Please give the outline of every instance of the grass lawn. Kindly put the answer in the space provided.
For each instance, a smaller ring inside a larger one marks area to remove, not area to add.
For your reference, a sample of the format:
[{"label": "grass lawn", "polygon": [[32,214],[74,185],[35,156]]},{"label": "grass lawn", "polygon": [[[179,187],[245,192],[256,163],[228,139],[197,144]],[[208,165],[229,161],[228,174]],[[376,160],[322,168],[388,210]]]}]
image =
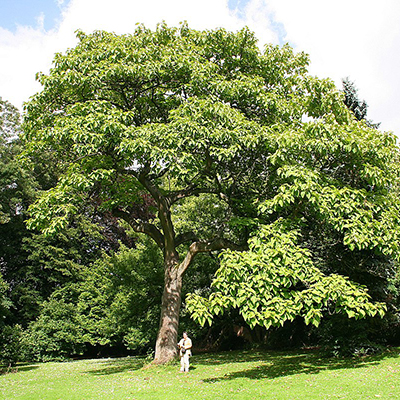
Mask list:
[{"label": "grass lawn", "polygon": [[346,399],[350,400],[363,399],[400,399],[400,387],[399,383],[400,365],[399,349],[381,355],[359,359],[331,359],[321,358],[317,352],[273,352],[239,351],[214,354],[194,355],[191,360],[193,368],[190,373],[184,374],[178,372],[179,368],[178,362],[167,366],[149,366],[143,358],[132,358],[106,359],[24,365],[19,366],[17,372],[0,375],[0,399],[61,400],[77,399],[81,400],[120,399],[143,400],[238,399],[242,400],[273,399],[283,400],[308,399]]}]

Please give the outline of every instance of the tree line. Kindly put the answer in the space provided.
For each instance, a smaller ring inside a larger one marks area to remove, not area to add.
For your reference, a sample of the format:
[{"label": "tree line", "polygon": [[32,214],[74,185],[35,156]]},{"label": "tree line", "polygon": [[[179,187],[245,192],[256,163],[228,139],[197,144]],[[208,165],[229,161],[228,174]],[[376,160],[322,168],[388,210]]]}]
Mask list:
[{"label": "tree line", "polygon": [[183,24],[177,29],[161,24],[153,31],[140,25],[132,35],[120,35],[99,31],[89,34],[78,32],[78,46],[55,56],[50,74],[37,74],[43,89],[26,103],[22,123],[17,109],[1,100],[1,282],[1,337],[4,360],[29,359],[42,360],[109,352],[154,352],[154,363],[166,363],[176,355],[177,335],[182,323],[205,348],[234,345],[245,328],[251,341],[271,345],[328,343],[334,350],[371,348],[398,340],[398,282],[397,273],[399,234],[399,155],[395,137],[366,119],[366,103],[359,100],[354,85],[346,79],[340,92],[331,81],[308,75],[308,56],[288,47],[267,45],[261,50],[253,33],[246,28],[235,33],[224,30],[196,31]]}]

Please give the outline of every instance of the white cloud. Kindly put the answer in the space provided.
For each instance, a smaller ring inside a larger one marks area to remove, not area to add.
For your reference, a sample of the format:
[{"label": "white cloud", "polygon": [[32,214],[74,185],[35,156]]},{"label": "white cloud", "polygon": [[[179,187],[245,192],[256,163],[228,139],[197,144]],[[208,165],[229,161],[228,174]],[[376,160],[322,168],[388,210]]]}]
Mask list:
[{"label": "white cloud", "polygon": [[287,34],[286,39],[299,50],[305,51],[310,54],[311,60],[310,72],[321,77],[329,77],[335,80],[338,86],[341,86],[341,79],[347,76],[356,83],[360,97],[365,99],[369,105],[368,116],[377,122],[382,122],[381,129],[393,130],[400,136],[400,117],[397,111],[400,91],[400,81],[397,76],[400,66],[400,3],[396,0],[382,0],[378,2],[370,0],[337,0],[333,2],[325,2],[318,0],[268,0],[268,5],[273,12],[277,21],[283,23]]},{"label": "white cloud", "polygon": [[256,35],[259,40],[259,44],[263,47],[267,43],[271,43],[278,44],[281,40],[281,35],[282,33],[278,27],[274,26],[273,11],[264,0],[252,0],[247,3],[244,9],[235,13],[235,16],[241,20],[242,24],[248,26]]},{"label": "white cloud", "polygon": [[55,39],[52,35],[47,33],[40,28],[36,29],[28,27],[23,27],[19,26],[14,34],[0,27],[0,96],[12,102],[15,106],[20,107],[23,101],[27,100],[30,95],[41,88],[35,81],[35,76],[36,72],[47,69],[50,65],[49,60],[53,53],[57,45]]},{"label": "white cloud", "polygon": [[48,72],[55,52],[62,52],[76,44],[75,32],[78,28],[88,33],[94,30],[105,30],[121,33],[134,32],[137,23],[143,23],[150,28],[155,28],[156,24],[165,20],[170,26],[175,26],[186,19],[191,27],[199,29],[209,29],[222,26],[232,30],[239,29],[243,24],[228,8],[227,0],[204,0],[200,2],[192,0],[149,0],[144,2],[137,0],[77,0],[71,0],[63,10],[61,21],[55,29],[47,32],[43,30],[43,23],[36,28],[28,27],[19,27],[15,33],[0,28],[0,58],[2,62],[0,66],[0,96],[10,101],[18,107],[41,87],[34,81],[35,74],[40,71]]},{"label": "white cloud", "polygon": [[42,11],[39,15],[39,16],[36,17],[36,21],[37,25],[38,26],[40,30],[44,29],[44,24],[45,16],[43,12]]},{"label": "white cloud", "polygon": [[172,27],[187,19],[190,26],[197,29],[209,29],[222,26],[230,30],[237,30],[246,24],[255,32],[261,43],[289,41],[297,51],[309,52],[311,59],[311,72],[321,77],[332,77],[340,87],[340,79],[348,76],[357,84],[360,96],[369,103],[369,118],[382,123],[382,128],[392,130],[400,135],[400,116],[397,110],[399,101],[400,81],[397,76],[400,65],[400,36],[399,32],[400,4],[397,0],[338,0],[331,2],[316,0],[249,0],[243,9],[231,11],[228,7],[228,0],[168,0],[112,0],[71,0],[66,7],[64,0],[57,0],[63,11],[59,24],[55,29],[46,32],[41,24],[35,28],[19,27],[15,34],[0,28],[0,96],[19,106],[41,87],[34,80],[35,72],[49,70],[55,52],[63,51],[77,44],[74,31],[81,29],[86,32],[101,29],[122,33],[133,32],[137,23],[143,23],[151,29],[164,20]]},{"label": "white cloud", "polygon": [[72,0],[66,13],[66,17],[63,24],[69,29],[74,29],[79,28],[83,30],[91,31],[97,29],[103,29],[117,32],[118,33],[133,31],[136,23],[143,23],[147,26],[154,28],[156,24],[164,20],[170,25],[177,25],[180,21],[188,20],[191,26],[198,28],[211,28],[222,25],[233,29],[237,24],[237,22],[230,12],[226,0],[204,0],[200,2],[192,0],[172,0],[166,1],[154,0],[140,1],[114,0],[111,2],[108,0]]}]

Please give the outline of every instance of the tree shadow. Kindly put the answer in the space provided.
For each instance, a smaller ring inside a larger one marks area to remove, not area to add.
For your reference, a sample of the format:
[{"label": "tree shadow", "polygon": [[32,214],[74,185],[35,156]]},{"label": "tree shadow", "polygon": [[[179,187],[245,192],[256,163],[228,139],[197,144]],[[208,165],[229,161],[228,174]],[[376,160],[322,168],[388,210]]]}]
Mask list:
[{"label": "tree shadow", "polygon": [[109,359],[101,360],[97,362],[98,367],[95,369],[84,372],[92,375],[109,375],[121,373],[127,371],[134,371],[142,368],[148,363],[148,359],[145,357],[125,357],[123,358]]},{"label": "tree shadow", "polygon": [[22,365],[18,365],[14,367],[1,367],[0,370],[0,375],[3,375],[11,373],[17,373],[26,372],[37,369],[40,367],[38,365],[26,364],[27,365],[23,364]]},{"label": "tree shadow", "polygon": [[[319,353],[299,352],[293,352],[277,353],[258,353],[252,354],[242,357],[238,353],[238,360],[234,359],[232,354],[232,361],[226,361],[226,363],[233,362],[245,362],[259,361],[260,365],[239,371],[227,373],[221,376],[204,379],[203,382],[208,383],[214,383],[220,381],[224,381],[233,380],[238,378],[257,379],[271,379],[299,374],[316,374],[326,370],[334,370],[359,368],[370,365],[376,365],[386,358],[396,358],[400,356],[396,353],[387,353],[376,356],[370,356],[363,358],[323,358]],[[216,359],[214,363],[219,365],[223,368],[224,361]]]},{"label": "tree shadow", "polygon": [[[195,356],[196,364],[203,365],[221,365],[229,363],[237,363],[246,362],[261,361],[265,360],[269,353],[250,350],[249,351],[241,350],[236,351],[230,351],[214,353],[206,353]],[[274,354],[279,354],[275,352]]]}]

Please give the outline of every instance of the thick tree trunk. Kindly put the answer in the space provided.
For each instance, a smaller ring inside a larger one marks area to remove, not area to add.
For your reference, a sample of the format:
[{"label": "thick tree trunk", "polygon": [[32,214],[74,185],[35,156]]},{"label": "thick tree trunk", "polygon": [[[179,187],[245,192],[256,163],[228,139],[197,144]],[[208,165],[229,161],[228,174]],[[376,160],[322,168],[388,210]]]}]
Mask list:
[{"label": "thick tree trunk", "polygon": [[184,260],[179,264],[179,257],[175,249],[172,248],[164,253],[165,259],[165,282],[162,300],[160,324],[156,346],[154,363],[159,364],[163,364],[172,360],[177,355],[177,345],[179,321],[179,316],[181,301],[182,277],[196,255],[201,252],[208,252],[225,248],[243,249],[243,246],[239,246],[225,239],[218,239],[208,242],[195,242],[191,244]]},{"label": "thick tree trunk", "polygon": [[174,359],[177,354],[177,345],[179,321],[179,316],[181,301],[182,278],[178,268],[178,263],[169,260],[166,264],[165,271],[165,281],[161,308],[160,325],[156,345],[154,363],[159,364],[164,364]]}]

